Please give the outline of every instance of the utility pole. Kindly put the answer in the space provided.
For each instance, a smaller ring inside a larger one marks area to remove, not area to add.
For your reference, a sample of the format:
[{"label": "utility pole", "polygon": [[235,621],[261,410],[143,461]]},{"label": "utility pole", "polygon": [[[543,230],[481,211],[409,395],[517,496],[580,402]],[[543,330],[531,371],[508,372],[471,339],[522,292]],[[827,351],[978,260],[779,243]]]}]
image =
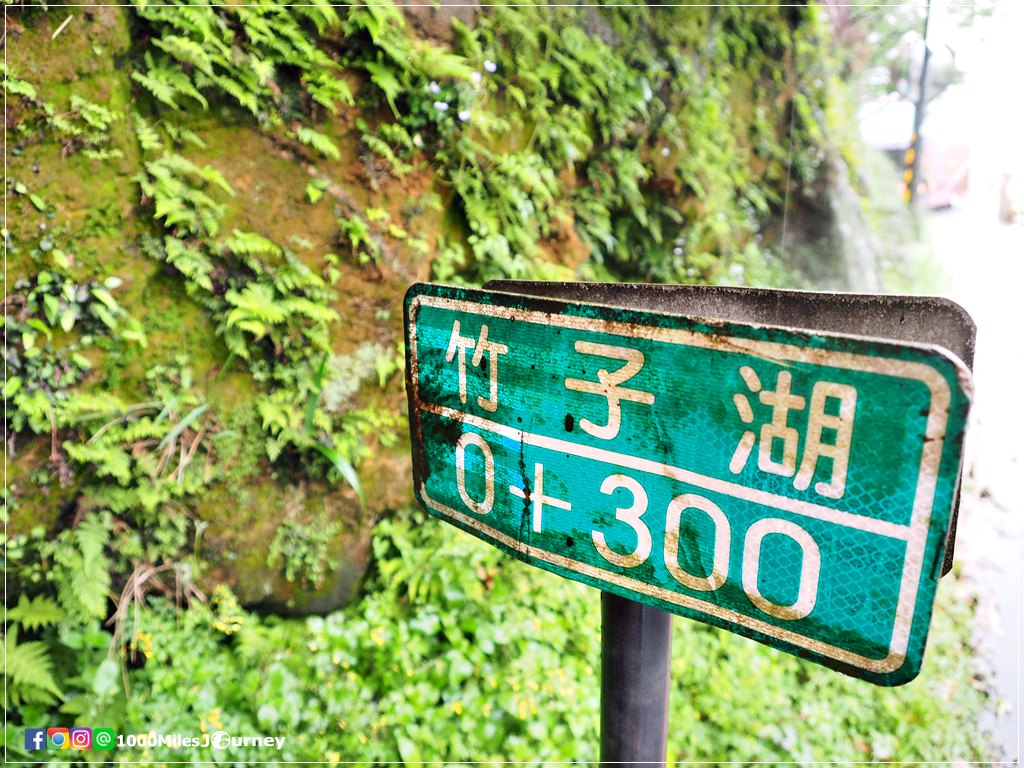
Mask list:
[{"label": "utility pole", "polygon": [[919,179],[921,154],[923,149],[923,143],[920,133],[921,127],[924,117],[927,100],[927,79],[930,54],[928,43],[928,32],[932,1],[928,0],[924,28],[924,51],[920,74],[918,97],[915,106],[911,143],[904,155],[904,202],[909,206],[914,206],[917,201],[917,190]]}]

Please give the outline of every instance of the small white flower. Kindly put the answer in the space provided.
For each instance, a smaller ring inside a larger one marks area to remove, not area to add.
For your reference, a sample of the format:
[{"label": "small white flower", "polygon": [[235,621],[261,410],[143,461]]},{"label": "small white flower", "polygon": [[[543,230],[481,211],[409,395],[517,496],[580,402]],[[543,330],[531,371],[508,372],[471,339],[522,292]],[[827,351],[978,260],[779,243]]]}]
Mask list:
[{"label": "small white flower", "polygon": [[446,102],[440,101],[436,101],[432,104],[434,108],[441,112],[446,112],[450,106]]},{"label": "small white flower", "polygon": [[664,147],[661,151],[662,156],[664,157],[668,157],[670,153],[670,151],[668,147]]},{"label": "small white flower", "polygon": [[471,74],[471,80],[476,84],[480,84],[482,79],[482,75],[477,71],[473,71]]},{"label": "small white flower", "polygon": [[484,60],[484,67],[487,72],[492,73],[496,72],[497,68],[496,63],[490,60]]},{"label": "small white flower", "polygon": [[458,119],[463,122],[468,122],[471,116],[471,110],[463,110],[458,113]]},{"label": "small white flower", "polygon": [[678,256],[682,256],[683,252],[683,248],[678,246],[673,249],[673,254],[678,257]]},{"label": "small white flower", "polygon": [[430,93],[435,94],[439,93],[441,89],[439,84],[435,81],[431,81],[427,88]]}]

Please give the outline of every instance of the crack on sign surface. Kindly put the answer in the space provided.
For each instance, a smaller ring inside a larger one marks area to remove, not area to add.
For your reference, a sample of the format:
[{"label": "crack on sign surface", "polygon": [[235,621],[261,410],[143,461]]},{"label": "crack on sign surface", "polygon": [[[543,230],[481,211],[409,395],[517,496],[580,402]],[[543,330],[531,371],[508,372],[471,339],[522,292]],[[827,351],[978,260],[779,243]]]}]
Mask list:
[{"label": "crack on sign surface", "polygon": [[525,443],[521,434],[519,452],[519,467],[523,490],[522,503],[522,509],[519,528],[519,540],[523,543],[525,557],[530,557],[532,525],[531,516],[531,504],[532,488],[527,476],[525,456]]}]

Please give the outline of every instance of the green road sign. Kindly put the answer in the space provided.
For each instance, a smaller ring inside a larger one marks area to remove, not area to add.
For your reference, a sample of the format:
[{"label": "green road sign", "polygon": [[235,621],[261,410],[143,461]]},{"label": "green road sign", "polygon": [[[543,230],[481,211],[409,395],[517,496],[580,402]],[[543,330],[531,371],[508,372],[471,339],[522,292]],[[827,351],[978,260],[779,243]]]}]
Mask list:
[{"label": "green road sign", "polygon": [[879,684],[900,684],[913,678],[920,669],[958,477],[970,393],[969,372],[957,358],[938,347],[699,320],[666,314],[434,285],[417,285],[406,295],[407,370],[417,498],[431,513],[534,565],[610,592],[724,628]]}]

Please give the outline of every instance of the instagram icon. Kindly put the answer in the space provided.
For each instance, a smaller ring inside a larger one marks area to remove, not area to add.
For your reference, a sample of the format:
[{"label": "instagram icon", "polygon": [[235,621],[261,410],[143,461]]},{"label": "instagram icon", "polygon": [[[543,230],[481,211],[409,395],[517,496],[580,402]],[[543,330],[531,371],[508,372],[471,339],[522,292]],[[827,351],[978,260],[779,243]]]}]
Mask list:
[{"label": "instagram icon", "polygon": [[78,727],[70,729],[70,748],[74,750],[89,750],[92,746],[92,732],[91,728],[85,728]]}]

